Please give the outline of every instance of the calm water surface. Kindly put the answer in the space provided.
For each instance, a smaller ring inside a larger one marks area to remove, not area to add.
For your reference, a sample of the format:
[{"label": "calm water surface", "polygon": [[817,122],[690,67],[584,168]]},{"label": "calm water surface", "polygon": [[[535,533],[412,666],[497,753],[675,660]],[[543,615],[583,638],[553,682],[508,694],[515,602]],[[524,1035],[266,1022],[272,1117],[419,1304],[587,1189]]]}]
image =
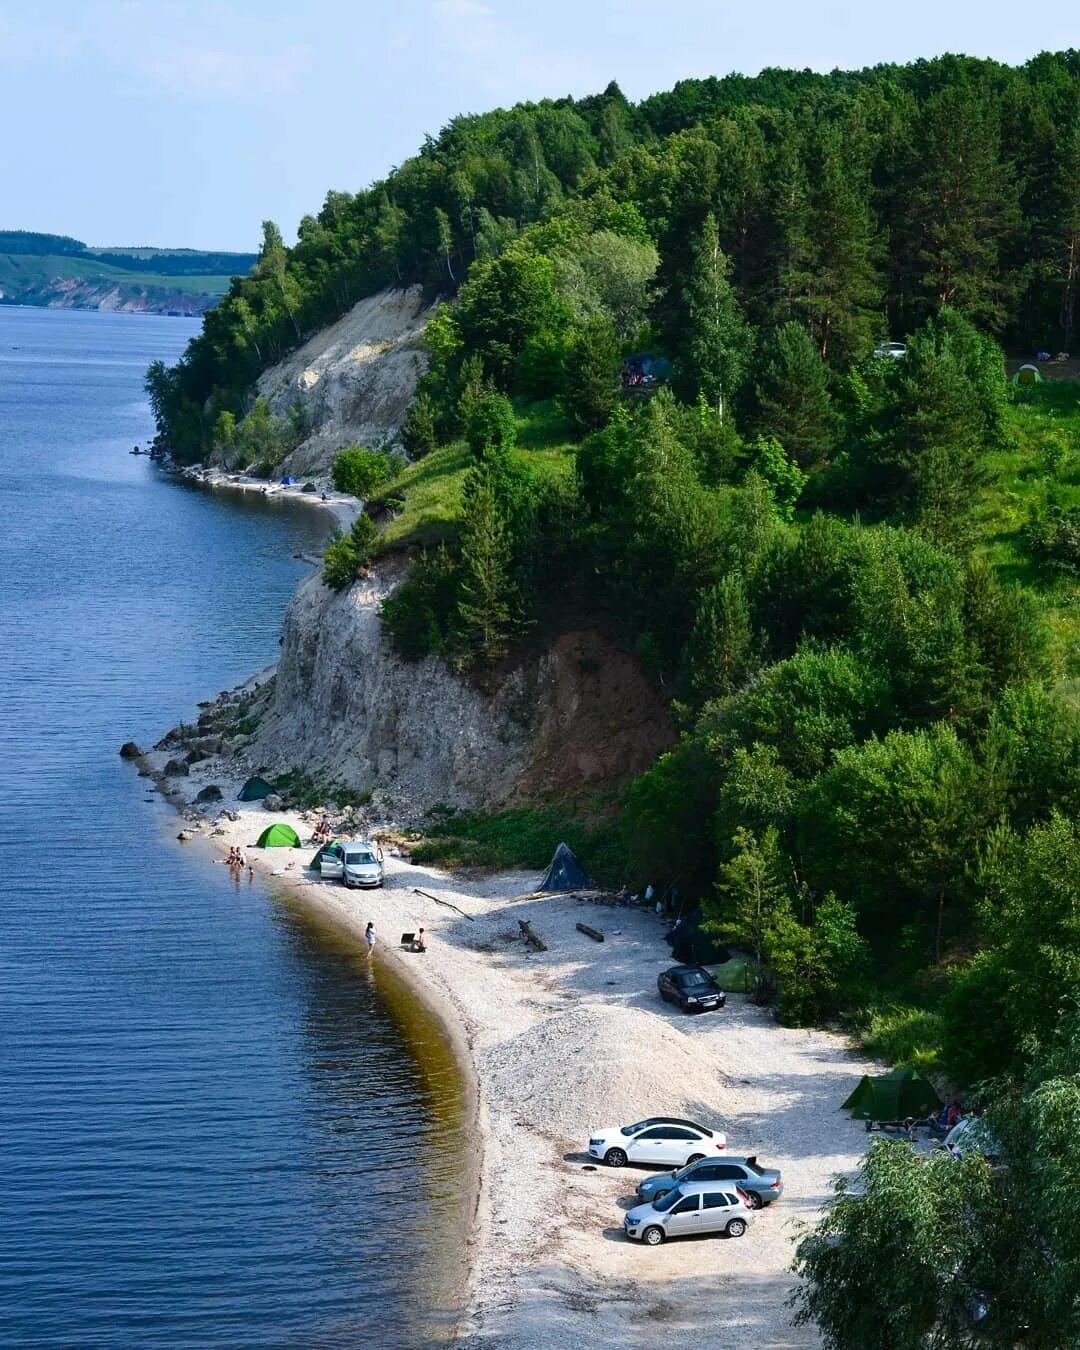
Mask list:
[{"label": "calm water surface", "polygon": [[252,499],[238,505],[163,481],[146,459],[127,454],[150,430],[140,382],[150,359],[174,359],[196,327],[190,320],[0,308],[0,1185],[0,1344],[18,1346],[416,1346],[436,1338],[452,1318],[457,1275],[462,1108],[459,1083],[436,1030],[382,971],[369,972],[350,945],[318,929],[258,883],[237,885],[204,852],[175,843],[177,822],[115,753],[125,738],[149,743],[206,697],[274,660],[283,608],[304,567],[292,555],[318,548],[327,525],[318,511]]}]

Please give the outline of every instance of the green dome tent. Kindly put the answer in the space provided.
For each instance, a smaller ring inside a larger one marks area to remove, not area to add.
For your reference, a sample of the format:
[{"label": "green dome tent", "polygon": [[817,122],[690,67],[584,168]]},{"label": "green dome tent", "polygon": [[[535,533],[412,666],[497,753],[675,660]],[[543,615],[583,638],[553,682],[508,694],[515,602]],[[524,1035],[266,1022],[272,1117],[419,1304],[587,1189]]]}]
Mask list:
[{"label": "green dome tent", "polygon": [[924,1117],[937,1111],[942,1104],[931,1083],[917,1070],[909,1068],[898,1068],[885,1075],[876,1077],[864,1076],[840,1109],[851,1110],[853,1119],[886,1120],[901,1120],[907,1117]]},{"label": "green dome tent", "polygon": [[1038,366],[1028,363],[1021,366],[1012,378],[1012,384],[1030,386],[1044,381]]},{"label": "green dome tent", "polygon": [[274,793],[274,787],[261,777],[256,776],[248,779],[242,787],[238,796],[239,801],[255,801],[262,800]]},{"label": "green dome tent", "polygon": [[343,852],[343,842],[335,838],[320,847],[308,865],[309,868],[318,870],[321,862],[325,854],[330,853],[333,857]]},{"label": "green dome tent", "polygon": [[301,847],[301,841],[295,830],[286,823],[279,822],[268,826],[259,837],[256,846],[260,848],[281,847]]}]

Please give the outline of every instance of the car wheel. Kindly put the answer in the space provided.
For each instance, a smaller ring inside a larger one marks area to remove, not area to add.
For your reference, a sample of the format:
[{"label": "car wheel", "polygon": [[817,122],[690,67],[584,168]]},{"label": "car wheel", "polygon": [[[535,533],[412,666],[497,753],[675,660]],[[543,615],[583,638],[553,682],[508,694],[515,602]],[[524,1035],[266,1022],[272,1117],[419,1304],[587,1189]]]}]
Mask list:
[{"label": "car wheel", "polygon": [[759,1210],[763,1208],[764,1202],[761,1196],[757,1192],[751,1191],[746,1191],[747,1197],[749,1205],[752,1210]]},{"label": "car wheel", "polygon": [[659,1227],[654,1225],[646,1228],[643,1234],[643,1240],[647,1245],[656,1246],[660,1245],[664,1239],[664,1231]]},{"label": "car wheel", "polygon": [[669,1001],[669,997],[667,993],[661,988],[658,991],[662,1001],[666,1003]]},{"label": "car wheel", "polygon": [[727,1223],[726,1232],[729,1237],[737,1238],[742,1236],[746,1230],[746,1224],[745,1220],[738,1218],[734,1218]]},{"label": "car wheel", "polygon": [[698,1152],[690,1156],[687,1160],[686,1166],[694,1164],[702,1160],[704,1156]]},{"label": "car wheel", "polygon": [[607,1151],[604,1156],[604,1161],[607,1166],[614,1168],[619,1168],[625,1166],[627,1162],[627,1156],[624,1150],[617,1148],[612,1148]]},{"label": "car wheel", "polygon": [[649,1203],[655,1204],[670,1192],[666,1189],[658,1189],[650,1196]]}]

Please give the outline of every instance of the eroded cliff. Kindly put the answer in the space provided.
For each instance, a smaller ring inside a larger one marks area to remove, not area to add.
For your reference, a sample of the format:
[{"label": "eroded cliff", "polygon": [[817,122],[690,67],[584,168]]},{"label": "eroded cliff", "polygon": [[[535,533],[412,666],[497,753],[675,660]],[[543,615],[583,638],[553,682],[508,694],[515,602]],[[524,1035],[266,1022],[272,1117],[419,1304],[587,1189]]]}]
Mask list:
[{"label": "eroded cliff", "polygon": [[481,682],[457,674],[438,657],[407,664],[390,650],[379,621],[378,606],[395,578],[385,573],[340,595],[327,590],[315,575],[300,586],[287,612],[274,694],[250,752],[253,762],[279,773],[297,767],[356,788],[378,788],[401,815],[439,804],[492,807],[556,796],[567,797],[620,784],[647,768],[675,736],[667,711],[638,664],[598,632],[578,631],[561,634],[543,651],[525,656]]}]

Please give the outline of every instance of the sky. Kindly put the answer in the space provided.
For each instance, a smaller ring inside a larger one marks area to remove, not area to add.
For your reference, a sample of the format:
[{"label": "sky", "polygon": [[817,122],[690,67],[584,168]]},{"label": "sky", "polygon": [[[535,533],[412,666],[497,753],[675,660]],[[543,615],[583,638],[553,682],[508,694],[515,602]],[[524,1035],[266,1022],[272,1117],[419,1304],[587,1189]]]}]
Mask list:
[{"label": "sky", "polygon": [[595,93],[614,79],[634,101],[686,78],[781,66],[825,71],[958,52],[1020,64],[1037,52],[1076,46],[1080,31],[1075,0],[1047,0],[1035,11],[1005,0],[749,0],[288,0],[0,0],[0,226],[71,234],[94,246],[146,244],[254,251],[264,217],[276,220],[290,240],[302,215],[316,212],[329,189],[355,191],[386,174],[454,116],[524,100]]}]

